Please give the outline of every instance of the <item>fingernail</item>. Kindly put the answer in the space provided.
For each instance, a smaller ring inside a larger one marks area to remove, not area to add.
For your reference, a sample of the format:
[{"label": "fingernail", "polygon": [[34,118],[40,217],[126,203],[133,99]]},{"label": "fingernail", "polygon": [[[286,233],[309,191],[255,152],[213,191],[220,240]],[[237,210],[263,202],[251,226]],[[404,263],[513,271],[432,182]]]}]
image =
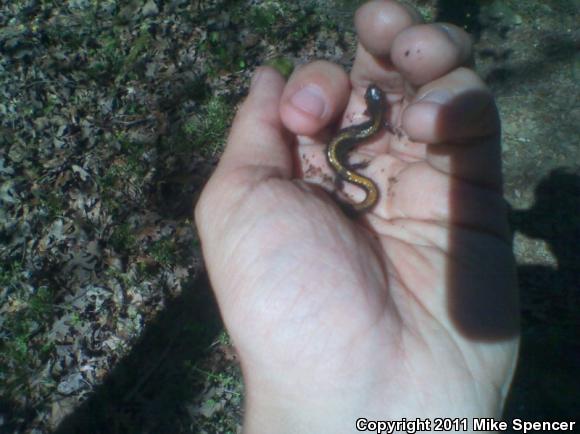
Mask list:
[{"label": "fingernail", "polygon": [[458,35],[456,30],[443,23],[437,23],[436,25],[441,29],[446,36],[456,45],[461,45],[461,41],[459,35]]},{"label": "fingernail", "polygon": [[445,89],[437,89],[428,92],[423,96],[418,99],[417,102],[431,102],[443,105],[450,101],[452,99],[453,95],[449,90]]},{"label": "fingernail", "polygon": [[300,110],[320,118],[325,113],[327,104],[322,89],[315,85],[307,85],[294,94],[290,100],[291,104]]}]

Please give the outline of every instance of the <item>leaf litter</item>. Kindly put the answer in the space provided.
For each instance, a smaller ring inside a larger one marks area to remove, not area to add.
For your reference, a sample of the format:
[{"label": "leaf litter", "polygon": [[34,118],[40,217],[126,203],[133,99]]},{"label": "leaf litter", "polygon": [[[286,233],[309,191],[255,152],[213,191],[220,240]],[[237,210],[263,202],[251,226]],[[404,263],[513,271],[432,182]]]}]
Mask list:
[{"label": "leaf litter", "polygon": [[[320,28],[319,16],[300,6],[248,1],[92,1],[50,2],[28,0],[4,3],[0,17],[0,432],[51,432],[95,393],[119,363],[129,356],[150,325],[203,274],[199,242],[191,220],[194,201],[216,163],[234,108],[246,91],[252,70],[270,58],[289,54],[300,63],[314,54],[345,64],[352,60],[353,33],[314,32]],[[205,349],[203,358],[190,367],[190,383],[202,392],[178,406],[180,432],[234,432],[240,429],[241,379],[230,342],[216,342]],[[123,402],[142,403],[146,383],[167,364],[167,350],[178,344],[176,339],[162,343],[157,360],[130,388]],[[132,415],[133,425],[155,426],[144,407]]]}]

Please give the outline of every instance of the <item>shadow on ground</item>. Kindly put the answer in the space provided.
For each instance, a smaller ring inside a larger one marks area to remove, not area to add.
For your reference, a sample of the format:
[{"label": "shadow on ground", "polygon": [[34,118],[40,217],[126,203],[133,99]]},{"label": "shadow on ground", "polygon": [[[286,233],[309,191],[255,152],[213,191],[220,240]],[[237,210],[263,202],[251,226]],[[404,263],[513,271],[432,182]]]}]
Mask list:
[{"label": "shadow on ground", "polygon": [[172,301],[156,320],[147,326],[146,332],[127,357],[122,360],[107,378],[104,384],[95,390],[93,394],[59,426],[55,434],[87,434],[108,433],[112,434],[151,433],[177,433],[190,432],[190,427],[184,426],[189,420],[184,404],[192,401],[201,391],[195,389],[191,378],[192,368],[206,353],[207,349],[222,329],[219,313],[206,277],[195,280],[177,299]]},{"label": "shadow on ground", "polygon": [[463,28],[473,36],[477,40],[479,37],[482,29],[480,17],[481,8],[480,4],[481,2],[477,0],[439,0],[437,3],[437,14],[434,21],[439,22],[448,22]]},{"label": "shadow on ground", "polygon": [[494,58],[495,65],[483,78],[493,91],[500,94],[513,92],[513,87],[525,83],[529,85],[543,82],[553,69],[565,67],[577,51],[576,45],[573,37],[564,38],[546,34],[541,40],[543,45],[537,49],[541,53],[536,61],[508,62],[512,52],[508,49],[500,47],[493,49],[487,49],[480,52],[481,56]]},{"label": "shadow on ground", "polygon": [[523,265],[518,267],[522,313],[522,342],[518,369],[504,416],[507,421],[516,418],[541,421],[574,420],[578,415],[578,392],[580,385],[580,276],[580,168],[575,171],[557,169],[539,183],[535,190],[535,204],[531,209],[511,211],[512,228],[531,238],[545,240],[557,261],[557,269],[538,265]]},{"label": "shadow on ground", "polygon": [[[546,240],[557,260],[558,268],[530,265],[518,266],[521,291],[523,322],[523,335],[520,359],[516,376],[504,415],[505,420],[520,418],[528,420],[574,420],[577,416],[577,392],[580,388],[580,326],[580,250],[578,244],[580,237],[580,173],[560,169],[554,171],[537,185],[535,206],[526,210],[512,210],[511,217],[513,228],[529,237]],[[184,425],[190,420],[183,403],[194,401],[199,392],[192,384],[190,367],[200,360],[222,328],[220,317],[207,280],[205,276],[196,280],[149,325],[143,337],[128,356],[121,361],[104,383],[56,430],[57,434],[179,433],[196,432],[194,427]]]},{"label": "shadow on ground", "polygon": [[[580,250],[578,244],[580,237],[580,170],[576,173],[560,169],[554,171],[537,185],[535,206],[527,210],[513,210],[510,215],[513,228],[529,237],[546,240],[559,265],[554,269],[546,266],[526,265],[518,267],[522,301],[523,331],[521,353],[517,373],[504,415],[505,420],[520,418],[528,420],[573,420],[577,415],[577,392],[580,388],[580,378],[577,374],[580,370],[580,302]],[[189,419],[183,406],[183,402],[191,402],[199,391],[192,387],[187,366],[196,363],[221,329],[219,314],[206,279],[202,278],[170,305],[148,329],[143,338],[128,357],[121,362],[104,384],[71,416],[57,429],[56,434],[138,433],[169,432],[196,432],[194,427],[186,427],[182,424]]]}]

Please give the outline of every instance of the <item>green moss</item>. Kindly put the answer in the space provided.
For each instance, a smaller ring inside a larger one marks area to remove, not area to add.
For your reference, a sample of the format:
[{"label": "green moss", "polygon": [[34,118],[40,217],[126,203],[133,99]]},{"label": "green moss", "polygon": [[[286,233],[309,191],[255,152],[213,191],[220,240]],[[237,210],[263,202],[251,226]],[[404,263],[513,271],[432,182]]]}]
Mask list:
[{"label": "green moss", "polygon": [[10,290],[11,296],[8,302],[10,306],[1,323],[0,346],[0,372],[10,372],[10,383],[2,385],[8,396],[14,391],[28,387],[29,374],[44,364],[51,355],[54,349],[54,344],[49,341],[36,341],[35,337],[44,331],[53,320],[54,312],[54,293],[49,287],[43,286],[35,288],[23,284],[24,276],[19,265],[14,264],[0,269],[0,285]]},{"label": "green moss", "polygon": [[131,49],[129,53],[126,57],[123,62],[123,70],[127,72],[131,70],[135,65],[140,56],[147,52],[153,40],[148,25],[143,25],[140,30],[139,35],[133,43]]},{"label": "green moss", "polygon": [[265,1],[254,6],[250,11],[248,18],[249,27],[254,29],[259,33],[264,35],[269,33],[273,25],[281,19],[283,18],[283,11],[277,2]]},{"label": "green moss", "polygon": [[[122,220],[126,211],[120,207],[120,204],[134,201],[136,197],[140,195],[145,183],[145,175],[149,169],[146,164],[142,159],[143,154],[149,147],[140,143],[131,142],[124,133],[119,133],[117,137],[121,151],[117,158],[108,165],[103,175],[97,179],[97,185],[100,191],[104,206],[112,213],[115,218]],[[130,195],[130,198],[122,198],[121,195]]]},{"label": "green moss", "polygon": [[148,251],[152,258],[159,264],[163,267],[168,267],[176,263],[177,257],[176,245],[172,240],[168,239],[163,239],[155,242],[151,245]]},{"label": "green moss", "polygon": [[0,264],[0,286],[4,288],[4,289],[8,289],[14,285],[18,284],[21,280],[20,275],[22,272],[22,265],[18,262],[5,262]]},{"label": "green moss", "polygon": [[280,72],[286,79],[290,76],[294,68],[293,62],[289,59],[284,57],[279,57],[270,60],[265,64],[274,68]]},{"label": "green moss", "polygon": [[212,97],[206,104],[202,106],[200,112],[189,119],[183,126],[183,131],[188,144],[194,149],[198,150],[204,155],[213,155],[219,152],[222,148],[225,140],[225,136],[233,115],[233,108],[221,97]]},{"label": "green moss", "polygon": [[49,220],[53,220],[63,215],[66,209],[67,204],[65,199],[62,195],[52,192],[47,192],[39,198],[41,205],[45,207],[47,211],[47,215]]},{"label": "green moss", "polygon": [[136,248],[137,244],[133,229],[126,223],[124,223],[116,227],[113,231],[109,239],[109,242],[116,251],[120,253],[130,253]]}]

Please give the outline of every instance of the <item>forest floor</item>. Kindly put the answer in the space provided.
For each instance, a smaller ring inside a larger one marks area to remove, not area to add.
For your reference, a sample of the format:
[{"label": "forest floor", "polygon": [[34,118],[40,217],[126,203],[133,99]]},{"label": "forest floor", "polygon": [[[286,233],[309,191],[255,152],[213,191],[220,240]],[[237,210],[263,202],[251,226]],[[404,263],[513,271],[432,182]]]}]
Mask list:
[{"label": "forest floor", "polygon": [[[350,67],[357,41],[352,24],[353,1],[288,2],[240,0],[131,0],[93,0],[57,1],[25,0],[9,2],[0,8],[0,433],[238,433],[242,418],[243,388],[235,351],[225,333],[204,272],[198,238],[191,220],[193,204],[218,160],[233,113],[247,91],[251,72],[259,65],[276,58],[288,58],[297,65],[319,57]],[[580,90],[579,0],[473,1],[422,0],[409,2],[417,5],[427,20],[451,21],[473,33],[477,70],[495,92],[503,123],[503,156],[506,198],[509,203],[521,289],[523,334],[520,362],[504,418],[569,421],[577,417],[580,363]]]}]

